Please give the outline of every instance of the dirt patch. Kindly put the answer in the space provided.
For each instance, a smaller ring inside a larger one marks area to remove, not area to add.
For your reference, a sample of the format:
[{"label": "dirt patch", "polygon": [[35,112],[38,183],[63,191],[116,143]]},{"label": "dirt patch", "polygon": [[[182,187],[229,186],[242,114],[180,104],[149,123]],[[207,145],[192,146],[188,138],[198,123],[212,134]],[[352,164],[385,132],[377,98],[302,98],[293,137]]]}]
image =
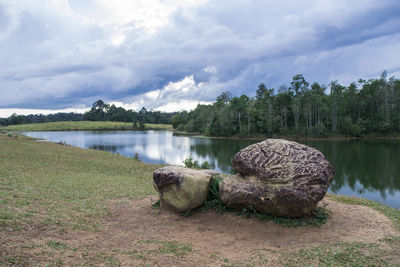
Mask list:
[{"label": "dirt patch", "polygon": [[[53,261],[58,260],[65,264],[84,263],[94,264],[102,262],[111,265],[177,265],[222,265],[226,264],[245,265],[249,263],[253,265],[273,264],[280,254],[294,249],[341,241],[350,242],[354,241],[372,243],[387,236],[400,234],[389,219],[378,212],[365,206],[351,205],[325,200],[320,202],[332,215],[327,224],[317,227],[310,226],[292,227],[285,227],[269,221],[261,221],[255,218],[247,219],[231,213],[217,214],[213,211],[199,212],[187,217],[153,208],[151,204],[155,201],[155,197],[149,197],[141,200],[128,200],[111,205],[111,214],[103,219],[103,226],[101,231],[46,230],[40,229],[25,234],[21,232],[14,237],[8,236],[8,242],[21,244],[13,249],[31,260],[26,263]],[[9,255],[11,247],[4,242],[0,248]],[[17,236],[24,236],[23,240]]]}]

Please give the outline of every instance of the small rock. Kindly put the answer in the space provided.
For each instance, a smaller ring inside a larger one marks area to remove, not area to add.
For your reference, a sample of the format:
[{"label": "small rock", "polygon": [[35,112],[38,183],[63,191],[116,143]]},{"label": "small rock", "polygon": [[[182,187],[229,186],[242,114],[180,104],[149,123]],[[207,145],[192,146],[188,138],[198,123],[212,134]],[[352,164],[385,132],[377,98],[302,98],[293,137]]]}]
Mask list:
[{"label": "small rock", "polygon": [[209,182],[212,175],[202,171],[176,166],[170,166],[161,168],[154,171],[153,176],[154,186],[160,196],[160,201],[161,207],[178,212],[187,211],[200,206],[207,198]]}]

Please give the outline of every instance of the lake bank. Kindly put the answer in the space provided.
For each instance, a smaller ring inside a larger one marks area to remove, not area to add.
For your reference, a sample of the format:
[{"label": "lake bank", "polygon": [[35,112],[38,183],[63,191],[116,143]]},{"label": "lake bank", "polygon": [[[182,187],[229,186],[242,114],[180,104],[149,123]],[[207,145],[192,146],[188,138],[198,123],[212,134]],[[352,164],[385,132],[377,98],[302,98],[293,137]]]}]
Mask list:
[{"label": "lake bank", "polygon": [[[2,128],[6,131],[20,132],[25,131],[92,131],[102,131],[125,130],[144,130],[133,126],[135,125],[131,122],[122,122],[100,121],[63,121],[61,122],[54,122],[36,123],[28,124],[12,125]],[[172,125],[166,124],[150,124],[146,123],[144,129],[147,130],[172,130]]]},{"label": "lake bank", "polygon": [[[38,142],[24,136],[1,134],[0,139],[2,163],[0,167],[1,184],[0,229],[1,247],[0,264],[24,264],[41,265],[52,264],[133,265],[154,265],[165,263],[172,265],[221,265],[225,264],[240,265],[277,265],[292,264],[373,265],[397,264],[400,251],[400,211],[375,202],[361,199],[329,195],[323,203],[332,214],[327,224],[320,227],[285,228],[272,222],[243,218],[234,214],[219,214],[214,212],[198,213],[188,218],[154,209],[150,205],[157,200],[152,184],[152,171],[162,165],[147,164],[115,154],[45,142]],[[334,257],[337,253],[341,253],[341,257]]]},{"label": "lake bank", "polygon": [[0,130],[17,132],[30,131],[104,131],[127,130],[167,130],[172,132],[177,135],[196,137],[201,138],[217,139],[246,140],[261,141],[270,138],[274,138],[285,139],[294,141],[331,140],[353,140],[376,139],[387,139],[400,140],[400,135],[384,135],[377,133],[372,133],[366,136],[356,137],[349,137],[341,135],[326,137],[313,137],[294,135],[273,135],[271,136],[259,134],[248,136],[230,136],[226,137],[222,136],[207,136],[200,133],[194,133],[175,130],[171,124],[154,124],[146,123],[144,129],[140,129],[139,127],[134,127],[133,123],[129,122],[94,121],[64,121],[62,122],[53,122],[37,123],[16,125],[12,125],[4,127],[0,127]]},{"label": "lake bank", "polygon": [[276,139],[284,139],[292,141],[319,141],[342,140],[364,140],[383,139],[400,140],[400,135],[396,136],[390,135],[387,136],[371,135],[359,137],[334,136],[330,137],[321,137],[289,136],[282,135],[266,136],[263,135],[259,136],[246,137],[246,136],[242,137],[234,136],[227,137],[219,136],[208,136],[197,133],[190,133],[184,132],[174,131],[175,134],[182,135],[186,135],[200,138],[219,139],[242,140],[247,140],[262,141],[269,138]]}]

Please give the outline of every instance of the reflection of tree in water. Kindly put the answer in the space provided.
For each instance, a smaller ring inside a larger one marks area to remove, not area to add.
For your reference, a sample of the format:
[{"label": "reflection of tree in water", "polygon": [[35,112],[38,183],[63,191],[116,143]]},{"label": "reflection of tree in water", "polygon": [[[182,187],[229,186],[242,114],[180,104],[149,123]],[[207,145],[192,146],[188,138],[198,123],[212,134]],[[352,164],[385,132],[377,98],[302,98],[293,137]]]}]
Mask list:
[{"label": "reflection of tree in water", "polygon": [[400,142],[392,140],[387,140],[361,141],[358,140],[354,141],[313,141],[304,143],[320,150],[327,158],[335,168],[336,174],[331,185],[331,190],[336,193],[347,183],[354,192],[356,189],[357,182],[364,187],[359,193],[365,192],[365,190],[372,191],[379,191],[383,199],[385,199],[387,190],[392,196],[396,190],[400,190]]},{"label": "reflection of tree in water", "polygon": [[[385,140],[364,141],[356,140],[349,141],[306,141],[302,142],[321,151],[327,158],[335,168],[336,174],[330,187],[333,192],[337,192],[343,187],[348,186],[353,190],[361,194],[367,191],[379,191],[384,200],[387,192],[392,195],[400,189],[400,145],[399,141]],[[194,157],[198,156],[208,159],[213,169],[217,166],[222,171],[226,173],[230,173],[232,169],[231,162],[233,155],[241,149],[255,142],[250,140],[234,140],[210,139],[211,142],[195,144],[192,144],[190,149]],[[358,188],[358,185],[362,185],[364,188]]]},{"label": "reflection of tree in water", "polygon": [[232,169],[231,160],[232,162],[233,155],[241,149],[247,146],[256,142],[251,140],[238,140],[210,139],[211,142],[195,144],[192,144],[190,150],[198,156],[202,157],[207,158],[212,168],[218,167],[222,172],[226,173],[230,173]]}]

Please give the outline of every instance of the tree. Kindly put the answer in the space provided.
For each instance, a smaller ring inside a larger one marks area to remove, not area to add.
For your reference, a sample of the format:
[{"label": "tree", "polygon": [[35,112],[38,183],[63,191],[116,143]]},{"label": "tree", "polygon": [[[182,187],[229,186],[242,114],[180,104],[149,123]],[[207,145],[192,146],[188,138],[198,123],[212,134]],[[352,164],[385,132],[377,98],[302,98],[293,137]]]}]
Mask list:
[{"label": "tree", "polygon": [[274,98],[273,94],[274,90],[273,88],[269,89],[263,83],[258,86],[258,88],[256,92],[256,105],[258,112],[259,112],[258,117],[260,121],[260,127],[263,132],[271,134],[273,131],[273,125],[274,111],[273,106],[274,102]]},{"label": "tree", "polygon": [[307,91],[309,84],[310,83],[306,82],[302,74],[296,74],[292,79],[291,86],[289,87],[290,91],[293,95],[292,105],[291,106],[293,113],[295,129],[298,130],[299,121],[301,106],[301,99],[303,94]]},{"label": "tree", "polygon": [[106,120],[107,116],[107,112],[108,112],[110,107],[107,103],[106,105],[102,100],[97,100],[97,101],[93,103],[91,110],[85,113],[84,118],[85,120],[98,121],[102,121]]},{"label": "tree", "polygon": [[288,91],[286,86],[280,86],[278,92],[280,92],[276,95],[276,99],[275,102],[280,115],[279,118],[281,128],[285,128],[284,129],[288,128],[288,113],[290,109],[291,101],[291,96]]},{"label": "tree", "polygon": [[249,101],[250,100],[248,96],[244,95],[240,96],[242,97],[235,97],[231,99],[230,104],[230,108],[232,112],[234,112],[235,115],[237,119],[238,125],[239,134],[242,134],[242,119],[248,117],[249,115],[247,111],[248,111]]}]

